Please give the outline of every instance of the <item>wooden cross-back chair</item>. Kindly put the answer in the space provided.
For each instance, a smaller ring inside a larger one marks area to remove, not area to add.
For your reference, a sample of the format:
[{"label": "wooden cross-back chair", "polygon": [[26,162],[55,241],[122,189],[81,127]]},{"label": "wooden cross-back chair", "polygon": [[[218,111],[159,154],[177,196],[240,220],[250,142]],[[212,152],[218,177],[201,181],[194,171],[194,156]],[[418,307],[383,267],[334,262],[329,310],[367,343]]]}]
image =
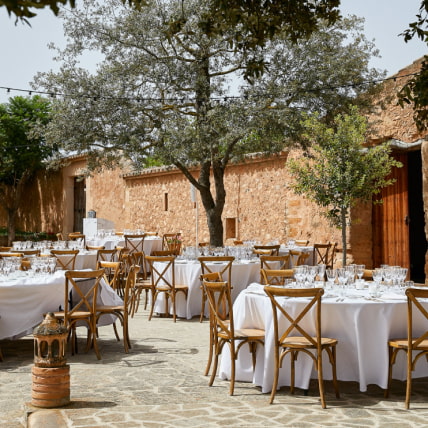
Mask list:
[{"label": "wooden cross-back chair", "polygon": [[147,263],[145,254],[142,250],[141,252],[135,252],[132,255],[132,260],[134,265],[140,266],[139,270],[136,275],[136,282],[134,288],[133,299],[133,303],[131,315],[133,317],[138,310],[140,302],[142,292],[145,291],[145,302],[144,309],[147,309],[148,297],[150,291],[153,299],[154,295],[154,292],[147,267]]},{"label": "wooden cross-back chair", "polygon": [[[77,349],[77,340],[76,331],[77,323],[83,322],[88,326],[86,351],[93,347],[98,359],[102,359],[97,344],[96,324],[97,322],[96,302],[100,283],[104,275],[104,269],[88,271],[77,271],[69,270],[65,272],[65,279],[64,309],[54,313],[55,317],[64,320],[64,325],[68,328],[72,347],[73,356]],[[70,293],[73,292],[73,300],[74,304],[70,304]]]},{"label": "wooden cross-back chair", "polygon": [[[401,350],[405,352],[407,356],[406,396],[405,399],[405,408],[409,410],[410,404],[412,381],[412,373],[415,369],[416,364],[422,356],[428,361],[428,330],[427,326],[428,318],[428,312],[427,308],[423,306],[422,300],[428,299],[428,289],[414,288],[407,288],[405,293],[407,297],[407,337],[400,339],[393,339],[388,341],[389,357],[388,384],[384,394],[387,399],[389,395],[389,391],[392,379],[392,368],[396,361],[397,354]],[[419,315],[425,320],[425,329],[419,334],[415,336],[413,325],[413,319]]]},{"label": "wooden cross-back chair", "polygon": [[172,251],[174,255],[179,255],[181,252],[181,233],[165,233],[162,237],[162,250]]},{"label": "wooden cross-back chair", "polygon": [[[322,354],[325,349],[332,367],[333,383],[337,398],[339,398],[339,392],[336,371],[336,350],[337,340],[321,336],[321,298],[324,292],[322,288],[303,289],[285,288],[265,285],[264,289],[271,302],[274,332],[274,377],[270,401],[272,405],[277,390],[279,370],[286,355],[290,355],[291,369],[291,377],[290,392],[294,394],[295,362],[300,352],[306,354],[313,360],[314,366],[318,373],[318,384],[322,408],[326,407],[324,391],[322,360]],[[277,297],[295,298],[300,297],[309,299],[297,312],[293,313],[283,306],[283,300]],[[304,321],[312,309],[315,310],[315,335],[310,334],[307,329],[302,326]],[[279,331],[279,317],[284,317],[287,321],[287,325],[284,330]]]},{"label": "wooden cross-back chair", "polygon": [[280,245],[254,245],[254,248],[253,253],[259,255],[263,255],[278,256],[279,254]]},{"label": "wooden cross-back chair", "polygon": [[118,283],[120,278],[121,270],[121,262],[99,261],[97,263],[97,269],[104,269],[104,274],[105,280],[110,287],[115,290],[118,295],[120,296],[121,291]]},{"label": "wooden cross-back chair", "polygon": [[75,268],[75,263],[79,250],[51,250],[51,254],[56,257],[57,261],[57,268],[64,270],[74,270]]},{"label": "wooden cross-back chair", "polygon": [[97,252],[97,262],[100,261],[117,261],[117,250],[116,248],[112,249],[107,249],[103,248],[105,249],[98,249]]},{"label": "wooden cross-back chair", "polygon": [[[213,332],[214,326],[213,321],[210,315],[210,337],[209,352],[208,359],[204,375],[207,376],[209,372],[212,363],[214,352],[214,340],[215,342],[214,334],[214,330]],[[222,282],[222,277],[220,272],[209,272],[200,275],[201,284],[204,280],[210,282]],[[226,311],[226,307],[224,304],[223,311],[223,316],[226,323],[227,317]],[[202,284],[201,286],[203,292],[204,292]]]},{"label": "wooden cross-back chair", "polygon": [[[253,365],[253,371],[256,363],[256,353],[258,344],[264,344],[265,332],[259,329],[235,329],[234,323],[232,303],[230,291],[230,287],[227,281],[215,282],[211,282],[204,279],[202,285],[208,300],[210,311],[210,319],[211,325],[210,334],[213,334],[214,346],[214,362],[209,383],[209,386],[212,386],[216,376],[219,356],[225,344],[229,345],[231,365],[231,373],[229,394],[233,396],[235,381],[235,363],[239,352],[242,347],[247,344],[252,355]],[[224,313],[229,313],[229,318],[225,320]]]},{"label": "wooden cross-back chair", "polygon": [[[134,287],[136,282],[136,275],[140,268],[139,266],[133,265],[129,270],[122,296],[123,304],[119,305],[96,305],[97,322],[102,315],[112,315],[119,319],[122,326],[122,334],[125,353],[128,353],[131,347],[131,343],[129,333],[129,325],[128,320],[131,313],[132,312],[133,300],[132,296]],[[120,340],[115,321],[113,324],[115,335],[118,341]]]},{"label": "wooden cross-back chair", "polygon": [[329,255],[331,248],[332,244],[330,243],[323,244],[315,243],[313,246],[313,259],[315,264],[325,264],[327,268],[327,266],[329,262]]},{"label": "wooden cross-back chair", "polygon": [[78,232],[72,232],[68,234],[68,239],[72,241],[78,241],[83,242],[83,247],[85,247],[86,243],[86,238],[85,234]]},{"label": "wooden cross-back chair", "polygon": [[[231,279],[232,281],[232,271],[233,261],[236,259],[232,256],[202,256],[197,258],[200,263],[202,275],[203,274],[215,272],[219,272],[222,280],[227,281],[230,287],[232,288]],[[202,322],[204,317],[206,303],[207,297],[202,286],[201,285],[202,293],[201,309],[200,318],[200,322]]]},{"label": "wooden cross-back chair", "polygon": [[171,302],[173,313],[173,319],[176,323],[176,297],[179,292],[183,293],[186,300],[188,295],[188,285],[182,284],[176,284],[175,279],[175,265],[174,267],[175,256],[146,256],[146,259],[150,266],[152,286],[154,290],[154,294],[150,311],[149,320],[151,320],[154,310],[155,303],[157,298],[161,293],[165,293],[165,313],[169,314],[169,306],[168,301],[171,300]]},{"label": "wooden cross-back chair", "polygon": [[129,249],[129,251],[131,254],[135,252],[142,251],[143,251],[145,236],[146,238],[146,234],[126,234],[124,235],[125,243],[125,247]]},{"label": "wooden cross-back chair", "polygon": [[289,254],[285,254],[287,255],[276,256],[264,255],[260,255],[260,265],[261,269],[280,269],[278,270],[287,269],[289,266],[289,261],[290,257]]},{"label": "wooden cross-back chair", "polygon": [[290,250],[289,252],[290,260],[291,267],[302,265],[306,262],[310,255],[309,253],[301,251],[294,250]]},{"label": "wooden cross-back chair", "polygon": [[265,285],[281,285],[281,286],[285,285],[286,279],[292,279],[294,274],[293,269],[261,269],[261,283]]},{"label": "wooden cross-back chair", "polygon": [[326,268],[328,268],[333,269],[335,264],[337,251],[338,244],[337,243],[333,243],[330,248],[329,250],[329,254],[327,259]]}]

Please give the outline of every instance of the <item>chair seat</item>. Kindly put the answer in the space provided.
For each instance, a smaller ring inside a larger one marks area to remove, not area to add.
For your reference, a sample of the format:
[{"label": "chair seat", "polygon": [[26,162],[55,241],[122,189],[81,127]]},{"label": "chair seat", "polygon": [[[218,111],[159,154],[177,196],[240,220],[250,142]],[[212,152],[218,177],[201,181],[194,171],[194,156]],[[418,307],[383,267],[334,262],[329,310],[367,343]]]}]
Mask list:
[{"label": "chair seat", "polygon": [[[83,318],[81,319],[87,318],[91,315],[90,312],[86,311],[75,311],[77,312],[73,312],[72,318],[74,319],[78,319]],[[58,312],[54,312],[54,316],[58,318],[64,318],[64,312],[60,311],[56,311]]]},{"label": "chair seat", "polygon": [[120,311],[124,311],[124,306],[122,305],[106,305],[98,306],[97,304],[97,312],[109,312]]},{"label": "chair seat", "polygon": [[[171,290],[169,286],[168,288],[168,285],[158,285],[156,288],[156,290],[163,291],[169,291]],[[181,290],[187,290],[188,288],[188,286],[187,285],[175,284],[175,289],[176,291]]]},{"label": "chair seat", "polygon": [[260,329],[257,329],[245,328],[243,329],[236,329],[235,332],[235,339],[239,339],[241,337],[246,339],[255,340],[264,340],[265,335],[265,331]]},{"label": "chair seat", "polygon": [[[393,339],[388,342],[388,346],[396,348],[408,349],[408,342],[407,338],[405,339]],[[427,340],[423,340],[419,345],[413,348],[415,350],[428,350],[428,338]],[[414,340],[411,342],[413,343],[416,341]]]},{"label": "chair seat", "polygon": [[[281,344],[283,348],[287,347],[298,348],[311,348],[316,349],[316,346],[312,344],[309,340],[304,337],[300,336],[290,336],[285,339]],[[322,337],[320,339],[322,347],[329,346],[334,346],[339,342],[335,339]],[[316,342],[316,338],[314,337],[314,341]]]}]

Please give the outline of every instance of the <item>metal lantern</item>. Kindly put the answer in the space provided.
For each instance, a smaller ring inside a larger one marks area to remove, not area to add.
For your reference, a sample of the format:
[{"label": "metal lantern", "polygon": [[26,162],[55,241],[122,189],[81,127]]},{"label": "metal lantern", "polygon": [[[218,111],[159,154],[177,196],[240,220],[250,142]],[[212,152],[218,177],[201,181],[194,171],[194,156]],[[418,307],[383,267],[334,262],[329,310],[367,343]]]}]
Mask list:
[{"label": "metal lantern", "polygon": [[48,313],[41,324],[35,328],[33,332],[34,338],[34,366],[32,369],[32,405],[39,407],[51,408],[63,406],[70,403],[70,367],[66,363],[65,355],[68,332],[67,328],[56,318],[53,313]]}]

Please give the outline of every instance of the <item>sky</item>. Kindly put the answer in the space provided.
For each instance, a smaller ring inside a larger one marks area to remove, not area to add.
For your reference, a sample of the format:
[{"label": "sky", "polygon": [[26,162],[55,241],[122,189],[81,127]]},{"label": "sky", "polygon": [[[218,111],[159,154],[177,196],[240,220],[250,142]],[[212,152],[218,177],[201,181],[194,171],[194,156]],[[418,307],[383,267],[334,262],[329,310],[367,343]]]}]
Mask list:
[{"label": "sky", "polygon": [[[47,45],[52,42],[61,47],[66,45],[63,33],[61,20],[53,15],[50,10],[41,10],[36,17],[31,19],[31,27],[21,23],[15,24],[15,18],[8,16],[5,7],[0,7],[0,103],[6,102],[10,96],[25,95],[29,92],[10,91],[9,94],[5,88],[31,90],[30,83],[37,72],[42,71],[57,70],[60,64],[53,61],[54,51],[48,49]],[[394,74],[428,52],[428,46],[417,39],[407,43],[399,35],[407,28],[409,23],[415,21],[419,8],[421,0],[341,0],[341,10],[343,15],[352,14],[365,18],[365,35],[370,40],[374,40],[376,47],[380,50],[381,58],[374,58],[370,65],[383,70],[387,70],[388,75]],[[89,56],[83,66],[95,70],[95,63]]]}]

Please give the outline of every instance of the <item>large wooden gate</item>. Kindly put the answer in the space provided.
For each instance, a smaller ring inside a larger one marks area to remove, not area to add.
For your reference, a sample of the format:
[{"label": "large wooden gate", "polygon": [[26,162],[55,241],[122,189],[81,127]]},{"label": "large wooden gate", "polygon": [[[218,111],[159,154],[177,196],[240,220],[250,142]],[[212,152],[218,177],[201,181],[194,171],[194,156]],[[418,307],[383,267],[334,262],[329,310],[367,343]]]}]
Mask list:
[{"label": "large wooden gate", "polygon": [[83,232],[83,219],[86,214],[86,202],[85,183],[85,179],[81,177],[74,177],[74,220],[73,231],[78,232]]},{"label": "large wooden gate", "polygon": [[403,164],[403,168],[394,168],[391,175],[397,180],[394,184],[383,189],[381,195],[384,204],[375,204],[373,207],[373,214],[372,218],[373,224],[373,257],[374,267],[378,267],[382,264],[395,265],[410,268],[409,237],[408,169],[408,161],[407,154],[398,154],[393,156]]}]

